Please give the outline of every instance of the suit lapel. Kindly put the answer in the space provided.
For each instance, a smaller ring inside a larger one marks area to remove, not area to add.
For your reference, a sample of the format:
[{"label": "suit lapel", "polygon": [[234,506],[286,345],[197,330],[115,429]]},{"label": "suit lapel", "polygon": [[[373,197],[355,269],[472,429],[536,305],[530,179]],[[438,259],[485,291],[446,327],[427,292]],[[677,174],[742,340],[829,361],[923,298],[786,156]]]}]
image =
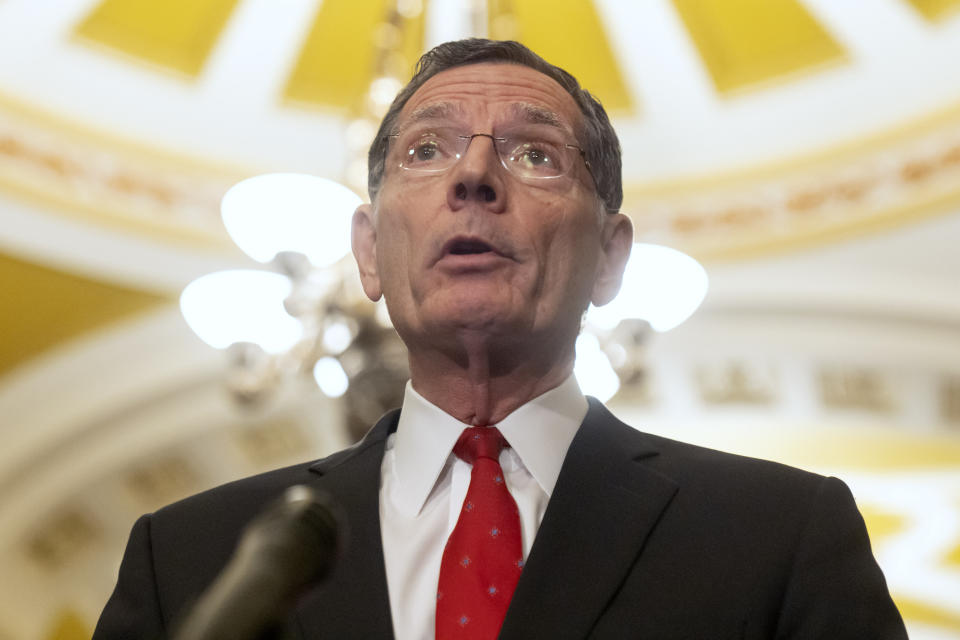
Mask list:
[{"label": "suit lapel", "polygon": [[297,607],[297,615],[304,638],[394,638],[382,548],[379,514],[379,492],[381,463],[387,436],[396,428],[399,411],[394,411],[384,416],[357,445],[314,464],[310,469],[313,475],[312,486],[335,497],[345,517],[346,523],[341,554],[330,576],[321,584],[306,594]]},{"label": "suit lapel", "polygon": [[607,604],[620,587],[647,538],[678,488],[673,481],[644,467],[643,460],[657,454],[637,431],[620,422],[598,402],[591,399],[591,407],[566,456],[555,488],[501,630],[501,639],[555,638],[585,638]]}]

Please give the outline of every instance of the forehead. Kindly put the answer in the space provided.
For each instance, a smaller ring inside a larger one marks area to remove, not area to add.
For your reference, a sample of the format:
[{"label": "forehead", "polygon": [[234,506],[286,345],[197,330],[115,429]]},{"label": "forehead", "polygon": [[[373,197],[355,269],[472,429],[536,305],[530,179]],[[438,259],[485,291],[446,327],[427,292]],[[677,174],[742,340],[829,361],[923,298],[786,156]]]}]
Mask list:
[{"label": "forehead", "polygon": [[[410,98],[401,112],[399,122],[401,126],[414,114],[428,112],[431,105],[446,105],[446,113],[453,113],[466,118],[492,119],[503,118],[520,113],[542,110],[556,115],[560,123],[572,131],[579,130],[582,118],[579,109],[570,94],[553,79],[527,66],[505,63],[479,63],[445,70],[428,79]],[[523,105],[526,109],[518,110],[517,105]]]}]

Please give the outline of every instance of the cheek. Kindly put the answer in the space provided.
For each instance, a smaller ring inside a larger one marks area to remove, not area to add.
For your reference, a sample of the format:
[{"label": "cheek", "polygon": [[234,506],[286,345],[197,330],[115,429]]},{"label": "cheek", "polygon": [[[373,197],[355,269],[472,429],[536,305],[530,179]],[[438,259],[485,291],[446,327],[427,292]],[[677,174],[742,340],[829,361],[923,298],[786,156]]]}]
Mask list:
[{"label": "cheek", "polygon": [[568,218],[543,235],[548,241],[542,249],[541,257],[543,261],[541,265],[544,291],[546,295],[560,298],[562,307],[570,305],[580,307],[583,299],[588,299],[593,285],[598,259],[600,240],[597,226],[577,215],[576,219]]},{"label": "cheek", "polygon": [[428,244],[427,236],[429,231],[427,221],[421,216],[413,215],[419,212],[416,202],[411,202],[409,197],[394,196],[389,210],[381,210],[378,222],[378,243],[377,260],[385,295],[394,294],[395,298],[407,297],[418,279],[417,273],[424,261],[424,253]]},{"label": "cheek", "polygon": [[395,262],[398,255],[402,254],[402,249],[408,241],[410,224],[407,219],[408,204],[405,198],[399,194],[387,192],[382,195],[382,200],[390,202],[389,206],[381,208],[378,212],[377,223],[378,251],[378,258],[386,262]]},{"label": "cheek", "polygon": [[587,267],[593,264],[593,255],[599,245],[599,233],[596,225],[582,213],[558,213],[532,232],[544,268],[548,271],[556,269],[562,272],[569,272],[575,267]]},{"label": "cheek", "polygon": [[404,266],[407,254],[407,233],[404,226],[395,219],[391,217],[384,216],[378,226],[377,262],[379,274],[386,295],[395,291],[397,283],[405,272]]}]

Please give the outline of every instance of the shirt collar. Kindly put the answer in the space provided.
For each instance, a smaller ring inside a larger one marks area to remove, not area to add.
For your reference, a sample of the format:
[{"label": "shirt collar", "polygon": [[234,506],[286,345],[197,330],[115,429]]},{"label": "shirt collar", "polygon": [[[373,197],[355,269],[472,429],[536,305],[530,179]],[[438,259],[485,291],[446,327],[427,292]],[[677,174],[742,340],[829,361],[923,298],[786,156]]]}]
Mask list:
[{"label": "shirt collar", "polygon": [[[588,403],[572,374],[564,382],[521,406],[496,425],[532,476],[548,496],[552,494],[566,453],[588,409]],[[396,489],[392,498],[402,510],[412,516],[419,513],[441,473],[462,431],[470,426],[457,420],[421,396],[408,381],[394,442]]]}]

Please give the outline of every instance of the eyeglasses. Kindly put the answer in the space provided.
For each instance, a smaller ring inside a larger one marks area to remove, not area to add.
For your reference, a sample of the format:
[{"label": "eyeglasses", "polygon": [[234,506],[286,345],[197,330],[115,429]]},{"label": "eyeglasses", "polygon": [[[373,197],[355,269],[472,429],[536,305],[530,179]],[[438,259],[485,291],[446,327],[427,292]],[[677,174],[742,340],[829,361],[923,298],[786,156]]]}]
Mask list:
[{"label": "eyeglasses", "polygon": [[484,133],[463,135],[454,130],[440,128],[388,135],[396,144],[395,148],[400,168],[415,174],[439,174],[451,168],[463,157],[474,138],[485,137],[492,141],[501,164],[512,174],[522,180],[532,182],[555,179],[570,175],[578,158],[582,158],[592,176],[590,164],[583,149],[544,132],[519,132],[496,136]]}]

